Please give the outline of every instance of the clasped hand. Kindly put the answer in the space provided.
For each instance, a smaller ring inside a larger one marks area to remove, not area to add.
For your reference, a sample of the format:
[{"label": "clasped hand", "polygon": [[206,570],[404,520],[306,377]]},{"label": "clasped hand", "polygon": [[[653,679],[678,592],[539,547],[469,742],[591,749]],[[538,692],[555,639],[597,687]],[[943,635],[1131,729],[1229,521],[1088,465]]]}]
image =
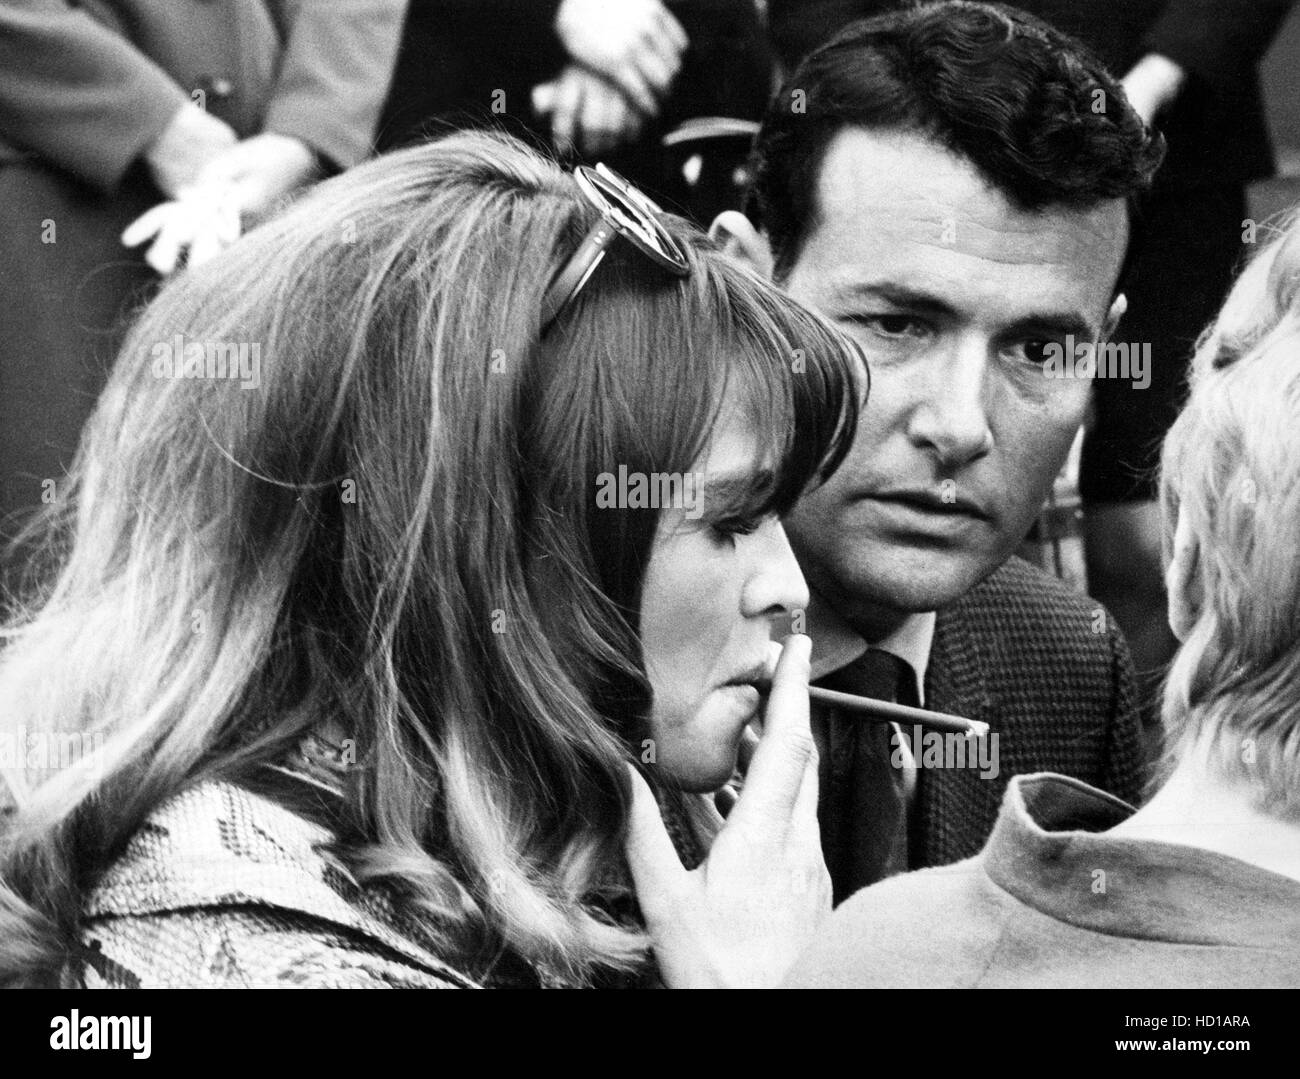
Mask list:
[{"label": "clasped hand", "polygon": [[692,872],[684,869],[664,825],[652,792],[638,773],[632,771],[633,801],[625,849],[637,895],[664,983],[673,988],[729,987],[762,988],[778,986],[831,910],[832,888],[822,854],[817,816],[818,790],[817,754],[810,728],[808,692],[810,640],[800,635],[788,639],[777,666],[764,718],[764,731],[753,751],[743,790],[714,838],[706,861]]},{"label": "clasped hand", "polygon": [[189,266],[205,262],[235,242],[245,226],[268,213],[278,201],[317,177],[319,168],[315,154],[298,138],[267,132],[239,141],[226,124],[191,105],[186,105],[144,155],[158,188],[169,198],[130,222],[120,239],[128,248],[150,243],[144,259],[162,276],[171,273],[184,260]]},{"label": "clasped hand", "polygon": [[556,78],[533,88],[533,107],[538,116],[550,119],[552,137],[560,150],[578,149],[589,155],[601,154],[637,137],[646,121],[656,116],[681,66],[688,39],[679,22],[659,0],[564,0],[556,17],[556,31],[571,60]]}]

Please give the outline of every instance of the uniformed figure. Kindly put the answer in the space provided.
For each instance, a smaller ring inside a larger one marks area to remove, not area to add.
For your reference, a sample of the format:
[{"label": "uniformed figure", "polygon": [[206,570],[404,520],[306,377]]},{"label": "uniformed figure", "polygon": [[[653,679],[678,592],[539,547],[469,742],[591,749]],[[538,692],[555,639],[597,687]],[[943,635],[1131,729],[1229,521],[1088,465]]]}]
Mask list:
[{"label": "uniformed figure", "polygon": [[[695,214],[705,224],[723,207],[700,204],[696,180],[681,176],[681,163],[693,153],[662,146],[663,137],[691,119],[718,117],[756,122],[762,115],[771,89],[772,59],[754,0],[413,0],[378,141],[385,148],[401,146],[452,127],[481,126],[510,131],[531,143],[590,162],[602,161],[633,181],[668,208]],[[724,136],[708,146],[713,159],[744,161]]]},{"label": "uniformed figure", "polygon": [[[145,211],[176,197],[210,169],[242,183],[244,221],[302,183],[361,161],[371,152],[374,127],[391,78],[407,0],[0,0],[0,540],[9,540],[32,508],[59,498],[65,470],[116,350],[124,318],[159,279],[145,259],[160,265],[175,263],[175,251],[159,263],[157,245],[135,251],[122,246],[121,233]],[[20,559],[5,562],[2,583],[17,583]]]}]

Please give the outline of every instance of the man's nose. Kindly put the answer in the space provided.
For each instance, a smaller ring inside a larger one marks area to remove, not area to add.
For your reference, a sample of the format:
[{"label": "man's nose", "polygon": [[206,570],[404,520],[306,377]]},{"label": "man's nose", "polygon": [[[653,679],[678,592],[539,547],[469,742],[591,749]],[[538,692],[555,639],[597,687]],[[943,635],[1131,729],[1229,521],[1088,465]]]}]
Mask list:
[{"label": "man's nose", "polygon": [[953,342],[949,348],[937,350],[924,360],[924,371],[918,372],[913,387],[914,398],[907,430],[913,443],[934,454],[941,468],[947,470],[958,468],[988,453],[992,447],[993,436],[989,421],[988,395],[991,391],[989,375],[989,343],[972,335]]},{"label": "man's nose", "polygon": [[742,595],[742,613],[747,617],[778,617],[806,609],[810,601],[809,590],[782,525],[774,519],[755,532],[752,537],[754,562]]}]

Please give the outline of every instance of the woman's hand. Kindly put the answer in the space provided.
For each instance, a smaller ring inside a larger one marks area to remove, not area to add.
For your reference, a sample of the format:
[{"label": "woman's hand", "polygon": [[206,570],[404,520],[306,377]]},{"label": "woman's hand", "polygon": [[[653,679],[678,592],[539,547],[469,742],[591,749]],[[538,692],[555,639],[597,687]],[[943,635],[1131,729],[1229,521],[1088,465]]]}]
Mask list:
[{"label": "woman's hand", "polygon": [[809,724],[808,688],[810,641],[805,635],[789,637],[776,670],[764,720],[764,733],[756,747],[743,790],[712,845],[707,860],[693,872],[684,869],[663,824],[654,797],[642,777],[633,771],[633,804],[625,850],[664,982],[674,988],[725,987],[765,988],[778,985],[831,910],[831,884],[821,851],[817,814],[818,788],[817,757]]},{"label": "woman's hand", "polygon": [[659,0],[563,0],[556,17],[556,32],[569,55],[576,61],[612,82],[641,113],[650,116],[657,114],[659,101],[666,96],[679,69],[688,41],[682,26]]},{"label": "woman's hand", "polygon": [[635,139],[641,132],[643,117],[618,88],[601,76],[572,63],[553,81],[539,85],[533,89],[533,108],[541,117],[550,116],[552,136],[558,150],[565,153],[574,148],[591,157],[607,152]]}]

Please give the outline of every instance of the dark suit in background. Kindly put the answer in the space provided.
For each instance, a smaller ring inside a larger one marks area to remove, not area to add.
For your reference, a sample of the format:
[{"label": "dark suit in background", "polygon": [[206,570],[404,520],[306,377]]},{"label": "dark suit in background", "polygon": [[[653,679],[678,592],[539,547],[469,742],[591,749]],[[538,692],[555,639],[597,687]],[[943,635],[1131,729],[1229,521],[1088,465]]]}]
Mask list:
[{"label": "dark suit in background", "polygon": [[[4,0],[0,5],[0,401],[0,542],[12,535],[20,517],[37,507],[53,485],[55,495],[121,338],[123,316],[157,283],[139,253],[122,248],[118,236],[128,223],[162,198],[139,157],[197,90],[209,112],[230,124],[241,138],[266,130],[300,138],[331,168],[342,169],[368,156],[378,113],[391,73],[406,0],[86,0]],[[19,567],[10,564],[5,575],[13,585]]]},{"label": "dark suit in background", "polygon": [[[570,59],[553,28],[561,0],[412,0],[391,91],[378,133],[381,149],[399,146],[454,126],[498,126],[537,146],[550,147],[549,125],[534,116],[531,99],[532,88],[557,76]],[[720,116],[758,121],[763,114],[772,86],[773,59],[753,0],[664,0],[690,40],[683,62],[659,117],[647,125],[638,141],[601,158],[665,203],[679,206],[682,196],[671,170],[673,158],[659,145],[662,135],[690,117]]]}]

